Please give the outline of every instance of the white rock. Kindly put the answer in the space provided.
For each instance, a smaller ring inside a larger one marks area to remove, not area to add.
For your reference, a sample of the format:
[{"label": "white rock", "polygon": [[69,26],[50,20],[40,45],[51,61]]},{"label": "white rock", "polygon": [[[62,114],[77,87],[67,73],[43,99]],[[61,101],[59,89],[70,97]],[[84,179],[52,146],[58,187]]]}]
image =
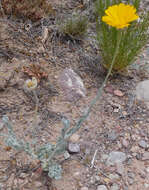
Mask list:
[{"label": "white rock", "polygon": [[122,152],[120,152],[116,151],[118,152],[114,151],[110,153],[106,163],[108,164],[106,165],[110,165],[108,166],[113,165],[119,163],[123,163],[126,159],[126,154]]},{"label": "white rock", "polygon": [[144,140],[140,140],[138,144],[139,144],[139,146],[143,148],[147,148],[147,144]]},{"label": "white rock", "polygon": [[149,184],[145,183],[144,186],[145,188],[149,188]]},{"label": "white rock", "polygon": [[119,190],[120,189],[118,185],[116,183],[112,185],[110,189],[111,190]]},{"label": "white rock", "polygon": [[147,167],[146,170],[149,174],[149,167]]},{"label": "white rock", "polygon": [[104,185],[99,185],[97,188],[97,190],[107,190],[107,187]]},{"label": "white rock", "polygon": [[61,88],[62,92],[64,95],[67,101],[76,101],[82,97],[85,97],[86,95],[86,90],[85,88],[82,80],[79,75],[72,70],[73,69],[66,69],[68,68],[64,69],[63,71],[58,78],[59,84]]},{"label": "white rock", "polygon": [[115,174],[109,174],[109,178],[112,180],[118,180],[120,178],[119,175]]},{"label": "white rock", "polygon": [[70,158],[70,155],[67,150],[64,154],[64,157],[66,160]]},{"label": "white rock", "polygon": [[78,144],[74,143],[69,143],[68,146],[68,151],[71,153],[79,153],[80,151],[80,146]]},{"label": "white rock", "polygon": [[136,97],[137,99],[142,101],[149,102],[149,80],[146,80],[141,82],[137,85],[136,90]]}]

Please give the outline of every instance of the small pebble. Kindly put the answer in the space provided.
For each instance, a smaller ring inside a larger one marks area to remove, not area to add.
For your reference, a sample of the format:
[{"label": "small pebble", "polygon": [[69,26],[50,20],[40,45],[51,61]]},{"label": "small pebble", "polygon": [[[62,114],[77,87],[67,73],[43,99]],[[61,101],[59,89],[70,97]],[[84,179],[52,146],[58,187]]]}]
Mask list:
[{"label": "small pebble", "polygon": [[145,183],[144,186],[145,188],[149,188],[149,184]]},{"label": "small pebble", "polygon": [[95,175],[95,179],[97,183],[98,182],[100,181],[100,177],[97,175]]},{"label": "small pebble", "polygon": [[101,157],[102,162],[103,161],[107,160],[108,156],[107,154],[102,154]]},{"label": "small pebble", "polygon": [[124,94],[122,91],[118,90],[115,90],[113,91],[114,95],[121,97],[125,95]]},{"label": "small pebble", "polygon": [[118,185],[116,183],[112,185],[110,189],[111,190],[119,190],[120,189]]},{"label": "small pebble", "polygon": [[141,178],[145,179],[146,177],[146,173],[144,171],[140,171],[139,174]]},{"label": "small pebble", "polygon": [[130,178],[128,178],[128,182],[130,186],[131,185],[134,183],[134,179]]},{"label": "small pebble", "polygon": [[142,155],[139,153],[136,154],[136,159],[139,160],[143,159],[142,158]]},{"label": "small pebble", "polygon": [[112,180],[116,179],[115,180],[119,179],[119,175],[115,174],[111,174],[110,173],[109,178]]},{"label": "small pebble", "polygon": [[68,147],[68,151],[71,153],[79,153],[80,151],[80,146],[78,144],[74,143],[69,143]]},{"label": "small pebble", "polygon": [[126,148],[128,147],[129,143],[127,140],[123,139],[122,141],[122,145]]},{"label": "small pebble", "polygon": [[147,167],[146,170],[149,174],[149,167]]},{"label": "small pebble", "polygon": [[104,185],[99,185],[97,188],[97,190],[107,190],[107,187]]},{"label": "small pebble", "polygon": [[117,139],[118,135],[114,130],[108,133],[108,140],[115,141]]},{"label": "small pebble", "polygon": [[100,177],[97,175],[93,176],[91,176],[90,184],[91,182],[91,184],[95,184],[95,183],[100,181]]},{"label": "small pebble", "polygon": [[123,163],[126,159],[127,158],[125,153],[121,152],[116,151],[118,152],[116,152],[114,151],[110,153],[108,158],[107,161],[107,165],[110,165],[108,166],[113,165],[119,163]]},{"label": "small pebble", "polygon": [[147,148],[147,144],[144,140],[140,140],[139,143],[138,143],[141,148]]},{"label": "small pebble", "polygon": [[124,186],[123,189],[124,190],[129,190],[128,186]]},{"label": "small pebble", "polygon": [[88,190],[88,187],[83,187],[79,190]]},{"label": "small pebble", "polygon": [[145,161],[145,160],[149,160],[149,152],[145,152],[142,156],[142,160]]},{"label": "small pebble", "polygon": [[42,183],[38,181],[35,182],[35,187],[38,188],[42,187]]},{"label": "small pebble", "polygon": [[128,177],[133,178],[135,178],[135,174],[132,172],[128,172],[127,176],[128,174]]},{"label": "small pebble", "polygon": [[66,160],[70,158],[70,154],[66,151],[64,154],[65,161]]}]

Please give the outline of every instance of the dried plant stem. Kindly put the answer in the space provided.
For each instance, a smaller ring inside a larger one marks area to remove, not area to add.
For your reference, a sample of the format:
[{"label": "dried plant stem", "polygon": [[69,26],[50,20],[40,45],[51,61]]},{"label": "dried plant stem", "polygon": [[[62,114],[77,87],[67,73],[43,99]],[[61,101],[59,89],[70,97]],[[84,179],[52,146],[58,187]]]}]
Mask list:
[{"label": "dried plant stem", "polygon": [[98,150],[99,149],[96,149],[92,159],[90,168],[93,168],[95,160]]},{"label": "dried plant stem", "polygon": [[89,115],[89,114],[91,111],[93,107],[97,101],[98,100],[101,98],[103,89],[105,86],[110,75],[112,71],[113,66],[115,62],[116,57],[118,53],[121,40],[122,34],[122,30],[119,30],[118,33],[117,39],[117,43],[114,55],[112,61],[112,62],[109,69],[104,81],[102,84],[102,85],[99,89],[96,96],[91,102],[87,111],[87,112],[84,113],[77,123],[75,127],[71,128],[67,133],[66,132],[65,139],[68,138],[74,133],[79,130],[82,124],[86,119]]}]

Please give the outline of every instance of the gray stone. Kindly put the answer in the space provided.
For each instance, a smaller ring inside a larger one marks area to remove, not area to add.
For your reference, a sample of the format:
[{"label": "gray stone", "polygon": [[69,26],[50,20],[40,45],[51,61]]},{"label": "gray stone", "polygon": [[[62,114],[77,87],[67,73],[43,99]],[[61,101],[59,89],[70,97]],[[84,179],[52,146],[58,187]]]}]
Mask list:
[{"label": "gray stone", "polygon": [[70,154],[66,151],[64,154],[64,157],[66,160],[70,158]]},{"label": "gray stone", "polygon": [[149,188],[149,184],[145,183],[144,186],[145,188]]},{"label": "gray stone", "polygon": [[129,171],[127,175],[128,175],[128,181],[129,185],[132,185],[133,184],[135,180],[134,181],[135,177],[135,174],[133,172]]},{"label": "gray stone", "polygon": [[149,152],[145,152],[142,156],[142,160],[145,161],[145,160],[149,160]]},{"label": "gray stone", "polygon": [[95,179],[97,183],[98,182],[100,181],[100,177],[97,175],[95,175]]},{"label": "gray stone", "polygon": [[128,140],[124,139],[122,141],[122,145],[126,148],[127,148],[129,144]]},{"label": "gray stone", "polygon": [[127,180],[130,186],[131,185],[134,183],[134,179],[132,178],[128,178]]},{"label": "gray stone", "polygon": [[104,161],[108,159],[108,155],[106,154],[102,154],[101,156],[101,160]]},{"label": "gray stone", "polygon": [[90,184],[95,184],[95,179],[93,175],[92,177],[91,175]]},{"label": "gray stone", "polygon": [[97,188],[97,190],[107,190],[107,187],[104,185],[99,185]]},{"label": "gray stone", "polygon": [[38,188],[42,187],[42,183],[38,181],[33,182],[35,183],[35,187]]},{"label": "gray stone", "polygon": [[26,173],[22,173],[18,176],[23,179],[27,178],[28,174]]},{"label": "gray stone", "polygon": [[128,186],[124,186],[123,189],[124,190],[129,190]]},{"label": "gray stone", "polygon": [[69,143],[68,146],[68,151],[71,153],[79,153],[80,151],[80,146],[78,144],[74,143]]},{"label": "gray stone", "polygon": [[106,163],[107,163],[108,166],[113,165],[119,163],[123,163],[126,159],[126,154],[122,152],[114,151],[110,153]]},{"label": "gray stone", "polygon": [[127,176],[134,179],[135,178],[135,174],[134,173],[129,171],[127,175],[129,175]]},{"label": "gray stone", "polygon": [[141,82],[137,85],[136,90],[136,98],[139,100],[149,103],[149,80],[146,80]]},{"label": "gray stone", "polygon": [[73,101],[77,101],[79,98],[84,97],[85,97],[86,93],[86,90],[83,83],[81,78],[71,69],[64,69],[64,70],[59,77],[58,82],[59,80],[59,84],[66,99],[67,100],[72,102]]},{"label": "gray stone", "polygon": [[93,184],[94,184],[100,181],[100,177],[97,175],[93,176],[95,175],[91,176],[91,178],[90,183]]},{"label": "gray stone", "polygon": [[108,133],[108,139],[112,141],[116,140],[118,136],[118,135],[114,130]]},{"label": "gray stone", "polygon": [[112,180],[116,180],[119,179],[119,175],[115,174],[109,174],[109,178]]},{"label": "gray stone", "polygon": [[142,157],[141,153],[137,153],[136,156],[136,157],[137,160],[141,160],[142,158]]},{"label": "gray stone", "polygon": [[149,174],[149,167],[147,167],[146,170]]},{"label": "gray stone", "polygon": [[147,144],[144,140],[140,140],[139,143],[138,143],[141,148],[147,148]]},{"label": "gray stone", "polygon": [[119,190],[120,189],[118,185],[115,183],[111,186],[110,190]]}]

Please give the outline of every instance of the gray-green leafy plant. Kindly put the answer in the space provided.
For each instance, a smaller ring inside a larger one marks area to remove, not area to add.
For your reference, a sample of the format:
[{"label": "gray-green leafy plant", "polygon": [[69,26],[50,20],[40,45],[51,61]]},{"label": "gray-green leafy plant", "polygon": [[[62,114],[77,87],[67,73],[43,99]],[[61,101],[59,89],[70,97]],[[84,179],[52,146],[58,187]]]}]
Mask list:
[{"label": "gray-green leafy plant", "polygon": [[48,171],[48,173],[49,177],[53,178],[58,179],[61,177],[61,173],[62,171],[61,167],[56,161],[56,156],[57,156],[64,153],[66,151],[67,139],[76,131],[74,130],[69,130],[70,124],[68,120],[64,118],[62,119],[64,126],[64,127],[61,131],[61,135],[58,139],[55,145],[50,143],[48,143],[44,145],[38,147],[38,145],[35,146],[36,142],[35,141],[31,143],[17,138],[15,132],[14,132],[12,123],[9,120],[7,116],[3,116],[3,118],[2,120],[5,126],[7,127],[8,133],[3,134],[2,132],[1,135],[5,137],[5,144],[17,150],[18,151],[23,151],[27,153],[33,159],[37,159],[41,162],[42,168],[44,171]]},{"label": "gray-green leafy plant", "polygon": [[74,15],[72,17],[66,20],[65,19],[64,25],[63,23],[60,27],[60,31],[64,34],[68,36],[69,36],[74,39],[75,38],[79,38],[83,36],[87,31],[88,24],[88,20],[86,16]]},{"label": "gray-green leafy plant", "polygon": [[[133,4],[136,8],[139,15],[139,20],[132,23],[131,24],[128,28],[122,29],[124,30],[118,53],[112,70],[113,72],[117,72],[125,70],[125,68],[133,63],[138,55],[141,51],[142,49],[147,43],[149,39],[149,12],[143,12],[139,11],[140,1],[141,0],[129,0],[124,2],[127,4]],[[102,16],[106,15],[105,14],[105,10],[110,6],[114,4],[118,4],[125,1],[119,0],[97,0],[95,4],[97,23],[97,38],[100,50],[103,60],[103,66],[108,70],[110,66],[112,61],[114,52],[116,47],[117,40],[117,36],[116,38],[118,32],[116,28],[112,27],[101,21]]]},{"label": "gray-green leafy plant", "polygon": [[[57,140],[56,144],[48,143],[38,147],[38,145],[36,142],[36,138],[32,143],[21,140],[16,136],[16,135],[13,129],[13,125],[12,124],[9,120],[7,116],[3,116],[2,120],[5,126],[7,127],[8,133],[1,133],[0,135],[5,137],[5,144],[15,149],[20,152],[21,151],[23,151],[27,153],[33,159],[38,159],[41,163],[42,168],[44,171],[48,171],[48,176],[52,178],[57,179],[61,178],[62,169],[56,158],[59,155],[63,154],[66,150],[67,143],[70,137],[80,129],[83,123],[89,115],[93,107],[97,101],[101,97],[103,89],[107,81],[111,71],[110,70],[104,81],[102,85],[99,89],[97,95],[91,102],[88,108],[84,113],[79,119],[73,128],[70,126],[70,122],[68,119],[64,118],[62,119],[63,125],[64,126],[61,131],[61,134]],[[2,124],[1,128],[2,130],[4,126]]]}]

